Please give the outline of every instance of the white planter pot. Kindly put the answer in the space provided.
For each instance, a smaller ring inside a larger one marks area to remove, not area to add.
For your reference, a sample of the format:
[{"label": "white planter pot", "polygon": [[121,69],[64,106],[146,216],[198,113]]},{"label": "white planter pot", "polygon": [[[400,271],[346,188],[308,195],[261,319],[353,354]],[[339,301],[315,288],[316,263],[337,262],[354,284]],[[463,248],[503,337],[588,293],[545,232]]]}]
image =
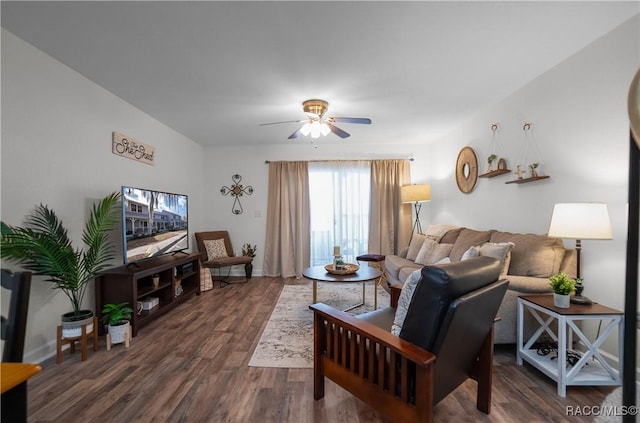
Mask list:
[{"label": "white planter pot", "polygon": [[108,331],[111,338],[111,343],[114,344],[124,343],[126,340],[129,332],[129,328],[130,324],[127,320],[126,323],[118,325],[113,326],[108,324]]},{"label": "white planter pot", "polygon": [[554,297],[554,306],[558,307],[559,308],[569,308],[570,306],[570,295],[562,295],[554,293],[553,295]]},{"label": "white planter pot", "polygon": [[86,325],[86,333],[88,334],[93,332],[93,312],[90,310],[80,310],[80,316],[75,316],[73,312],[63,314],[61,318],[62,332],[62,338],[71,338],[80,337],[82,334],[82,325]]}]

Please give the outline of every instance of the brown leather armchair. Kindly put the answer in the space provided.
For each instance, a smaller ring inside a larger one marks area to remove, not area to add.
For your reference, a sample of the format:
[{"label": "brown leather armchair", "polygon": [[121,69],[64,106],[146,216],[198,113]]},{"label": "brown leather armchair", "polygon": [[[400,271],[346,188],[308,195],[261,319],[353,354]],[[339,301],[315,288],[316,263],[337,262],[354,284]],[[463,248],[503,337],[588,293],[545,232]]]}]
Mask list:
[{"label": "brown leather armchair", "polygon": [[[195,232],[195,236],[198,249],[203,258],[202,267],[218,270],[216,276],[212,270],[211,274],[213,282],[218,281],[222,285],[231,283],[229,279],[231,270],[231,266],[238,265],[245,265],[245,270],[246,280],[241,282],[247,282],[250,277],[250,273],[247,269],[252,262],[253,257],[245,256],[235,256],[233,250],[228,231],[209,231],[205,232]],[[213,241],[223,239],[226,251],[227,257],[209,258],[207,252],[205,241]],[[220,270],[225,267],[228,269],[227,275],[223,278],[220,277]]]},{"label": "brown leather armchair", "polygon": [[[477,408],[485,413],[490,413],[493,364],[493,323],[509,282],[498,280],[501,268],[500,261],[487,257],[436,266],[425,266],[408,307],[406,317],[399,336],[392,335],[390,331],[396,311],[395,307],[388,307],[355,317],[320,303],[310,306],[314,313],[314,398],[318,400],[324,397],[324,377],[328,378],[394,421],[401,422],[431,422],[434,405],[445,397],[470,377],[478,381]],[[398,297],[398,291],[392,293],[392,304]]]}]

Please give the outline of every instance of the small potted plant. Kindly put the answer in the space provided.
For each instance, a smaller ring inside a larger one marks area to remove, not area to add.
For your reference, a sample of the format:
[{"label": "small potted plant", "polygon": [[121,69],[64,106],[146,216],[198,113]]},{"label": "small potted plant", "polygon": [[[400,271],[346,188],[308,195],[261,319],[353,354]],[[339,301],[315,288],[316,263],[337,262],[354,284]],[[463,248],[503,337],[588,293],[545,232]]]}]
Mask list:
[{"label": "small potted plant", "polygon": [[497,155],[493,154],[492,154],[490,155],[489,155],[487,160],[488,164],[488,172],[492,172],[493,170],[493,162],[497,159]]},{"label": "small potted plant", "polygon": [[537,169],[539,165],[540,164],[536,162],[529,165],[531,177],[535,179],[538,175],[536,169]]},{"label": "small potted plant", "polygon": [[554,306],[561,308],[568,308],[570,305],[570,294],[575,291],[575,280],[571,278],[565,273],[560,273],[550,277],[550,286],[554,294]]},{"label": "small potted plant", "polygon": [[104,305],[102,312],[102,321],[107,327],[107,331],[110,337],[110,344],[116,344],[125,342],[129,339],[130,333],[130,320],[132,316],[133,310],[126,301],[121,303],[108,303]]},{"label": "small potted plant", "polygon": [[[252,245],[246,242],[243,246],[241,251],[243,256],[251,257],[255,257],[257,249],[257,245]],[[246,264],[245,265],[245,275],[247,279],[251,278],[252,274],[252,270],[253,268],[252,263],[248,263]]]}]

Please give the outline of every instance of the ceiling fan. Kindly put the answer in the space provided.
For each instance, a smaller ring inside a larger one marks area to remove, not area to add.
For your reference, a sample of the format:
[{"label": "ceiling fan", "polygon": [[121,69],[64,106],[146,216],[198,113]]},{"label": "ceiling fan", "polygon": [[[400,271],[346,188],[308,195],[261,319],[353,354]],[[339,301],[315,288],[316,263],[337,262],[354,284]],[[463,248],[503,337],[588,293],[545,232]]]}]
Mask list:
[{"label": "ceiling fan", "polygon": [[310,134],[312,138],[317,138],[321,135],[325,136],[332,132],[342,138],[348,138],[350,134],[332,124],[338,122],[347,123],[368,124],[372,123],[371,119],[367,118],[333,117],[323,117],[328,107],[328,102],[323,100],[315,99],[307,100],[302,103],[303,110],[307,115],[307,119],[267,123],[261,124],[259,126],[298,122],[305,122],[303,126],[290,135],[287,139],[294,139],[302,135],[306,136]]}]

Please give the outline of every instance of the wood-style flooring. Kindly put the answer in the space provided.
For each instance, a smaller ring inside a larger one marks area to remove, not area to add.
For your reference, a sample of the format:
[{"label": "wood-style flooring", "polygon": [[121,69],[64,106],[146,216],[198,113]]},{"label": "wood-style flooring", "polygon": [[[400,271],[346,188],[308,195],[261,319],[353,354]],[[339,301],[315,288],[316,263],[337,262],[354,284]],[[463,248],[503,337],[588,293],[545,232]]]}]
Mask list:
[{"label": "wood-style flooring", "polygon": [[[347,422],[387,422],[385,418],[328,380],[325,399],[314,402],[312,369],[280,369],[247,367],[248,363],[284,284],[300,284],[295,279],[253,278],[246,284],[236,284],[206,292],[194,297],[141,330],[128,349],[121,344],[106,352],[105,340],[101,339],[99,352],[89,351],[89,358],[82,363],[79,352],[64,351],[64,362],[57,366],[53,357],[42,364],[43,371],[29,381],[28,410],[30,422]],[[592,422],[593,417],[566,416],[566,406],[597,406],[614,387],[570,387],[566,398],[557,397],[555,383],[530,366],[517,367],[514,347],[498,347],[495,359],[492,412],[489,417],[475,409],[475,382],[468,381],[436,406],[434,416],[435,422]]]}]

